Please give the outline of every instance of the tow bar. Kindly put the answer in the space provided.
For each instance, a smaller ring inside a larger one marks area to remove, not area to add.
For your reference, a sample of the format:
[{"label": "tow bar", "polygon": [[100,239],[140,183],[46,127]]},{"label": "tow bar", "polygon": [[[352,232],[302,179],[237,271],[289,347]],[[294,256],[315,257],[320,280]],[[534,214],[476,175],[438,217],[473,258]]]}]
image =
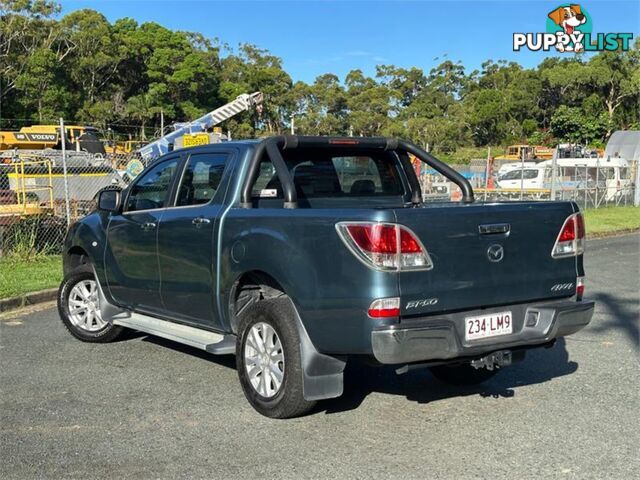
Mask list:
[{"label": "tow bar", "polygon": [[499,368],[511,365],[513,361],[512,354],[513,353],[509,350],[500,351],[494,352],[486,356],[471,361],[470,363],[472,367],[476,369],[485,368],[490,371],[494,370],[494,368]]}]

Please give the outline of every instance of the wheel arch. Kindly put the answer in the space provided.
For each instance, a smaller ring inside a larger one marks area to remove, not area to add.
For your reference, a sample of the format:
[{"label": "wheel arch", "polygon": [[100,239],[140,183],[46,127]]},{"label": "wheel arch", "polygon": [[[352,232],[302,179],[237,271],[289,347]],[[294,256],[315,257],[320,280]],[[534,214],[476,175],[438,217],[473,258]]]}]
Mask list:
[{"label": "wheel arch", "polygon": [[255,269],[247,271],[238,276],[231,289],[228,302],[227,309],[229,324],[234,334],[236,334],[238,325],[237,316],[244,310],[255,302],[271,298],[275,298],[288,295],[281,283],[272,275],[264,271]]},{"label": "wheel arch", "polygon": [[260,301],[277,298],[281,298],[288,303],[299,337],[303,379],[303,391],[305,400],[316,400],[339,397],[343,392],[343,373],[346,363],[346,358],[339,356],[330,356],[318,352],[309,336],[292,298],[287,293],[276,278],[261,270],[250,270],[239,276],[232,288],[229,303],[229,311],[231,327],[234,334],[238,334],[238,325],[237,316],[244,309]]},{"label": "wheel arch", "polygon": [[74,245],[67,249],[64,253],[64,263],[63,261],[64,271],[65,275],[72,271],[81,265],[91,263],[91,260],[86,250],[80,246]]}]

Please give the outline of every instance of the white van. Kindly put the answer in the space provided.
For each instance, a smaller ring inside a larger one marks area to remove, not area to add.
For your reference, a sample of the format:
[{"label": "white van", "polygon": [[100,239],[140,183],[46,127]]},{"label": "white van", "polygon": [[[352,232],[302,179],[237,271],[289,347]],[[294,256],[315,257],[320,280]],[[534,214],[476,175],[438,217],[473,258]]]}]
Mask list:
[{"label": "white van", "polygon": [[522,188],[527,189],[536,189],[545,188],[545,178],[546,168],[542,167],[538,164],[534,166],[526,166],[523,169],[521,163],[517,168],[514,163],[508,165],[514,165],[514,167],[510,169],[506,169],[506,172],[499,176],[497,180],[497,184],[499,188],[508,189],[518,189]]}]

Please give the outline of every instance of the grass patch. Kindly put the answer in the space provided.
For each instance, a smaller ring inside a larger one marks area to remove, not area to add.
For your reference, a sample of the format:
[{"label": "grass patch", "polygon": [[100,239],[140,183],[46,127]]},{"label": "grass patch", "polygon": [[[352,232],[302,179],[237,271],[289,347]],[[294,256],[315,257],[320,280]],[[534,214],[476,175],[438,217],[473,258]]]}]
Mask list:
[{"label": "grass patch", "polygon": [[28,260],[24,260],[17,258],[4,258],[0,259],[0,299],[7,298],[31,292],[57,287],[61,281],[62,277],[62,258],[58,255],[52,256],[44,255],[40,255]]},{"label": "grass patch", "polygon": [[625,207],[610,207],[595,209],[588,209],[583,212],[585,220],[587,234],[595,236],[640,229],[640,207],[627,206]]}]

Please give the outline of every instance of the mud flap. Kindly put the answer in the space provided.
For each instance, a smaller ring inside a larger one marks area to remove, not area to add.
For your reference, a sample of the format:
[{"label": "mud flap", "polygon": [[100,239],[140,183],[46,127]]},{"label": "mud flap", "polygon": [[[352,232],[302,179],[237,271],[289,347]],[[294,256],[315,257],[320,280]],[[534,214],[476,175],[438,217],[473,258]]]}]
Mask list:
[{"label": "mud flap", "polygon": [[305,400],[319,400],[333,398],[341,396],[343,392],[343,374],[346,363],[345,358],[331,356],[320,353],[316,350],[308,335],[293,303],[288,299],[297,324],[300,340],[301,361],[303,372],[303,393]]},{"label": "mud flap", "polygon": [[92,268],[96,281],[98,292],[98,297],[99,307],[102,319],[111,325],[114,319],[121,317],[129,317],[130,313],[126,310],[111,304],[106,298],[101,283],[93,265]]}]

